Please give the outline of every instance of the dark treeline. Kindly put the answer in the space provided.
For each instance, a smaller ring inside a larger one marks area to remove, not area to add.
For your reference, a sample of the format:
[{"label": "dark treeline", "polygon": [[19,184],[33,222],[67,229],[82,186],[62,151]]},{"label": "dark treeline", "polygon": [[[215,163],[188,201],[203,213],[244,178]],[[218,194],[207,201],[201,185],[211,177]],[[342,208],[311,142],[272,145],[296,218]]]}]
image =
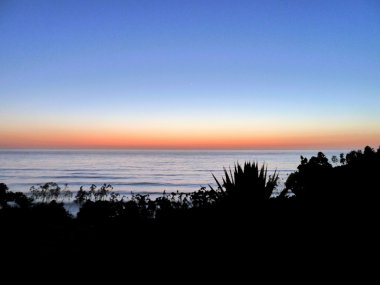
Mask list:
[{"label": "dark treeline", "polygon": [[[226,254],[246,254],[248,258],[258,259],[276,252],[289,254],[291,250],[306,248],[305,255],[320,254],[328,248],[339,255],[352,254],[357,248],[355,243],[360,241],[363,250],[377,238],[379,199],[380,149],[365,147],[364,151],[358,150],[329,159],[321,152],[309,159],[301,157],[301,162],[296,171],[288,176],[285,187],[278,196],[272,196],[278,182],[278,174],[268,175],[266,168],[255,163],[238,164],[232,169],[226,169],[222,179],[214,177],[218,187],[203,188],[192,193],[166,193],[153,200],[149,195],[135,194],[128,198],[123,197],[114,192],[111,185],[92,186],[88,189],[81,188],[73,198],[71,192],[55,183],[49,183],[32,187],[30,196],[17,192],[11,192],[5,184],[0,183],[0,209],[1,242],[5,251],[13,255],[48,257],[59,255],[63,252],[77,256],[112,256],[119,255],[130,260],[144,262],[168,254],[175,258],[192,255],[204,258]],[[64,209],[63,201],[70,197],[81,207],[75,218]],[[265,255],[258,255],[258,251],[265,251]]]}]

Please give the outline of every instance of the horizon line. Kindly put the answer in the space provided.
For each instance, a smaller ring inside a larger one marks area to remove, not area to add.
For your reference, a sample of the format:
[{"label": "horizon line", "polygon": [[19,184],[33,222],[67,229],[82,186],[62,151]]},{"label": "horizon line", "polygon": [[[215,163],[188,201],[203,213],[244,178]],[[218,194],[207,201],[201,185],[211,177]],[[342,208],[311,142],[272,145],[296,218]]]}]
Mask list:
[{"label": "horizon line", "polygon": [[1,147],[0,145],[0,150],[79,150],[127,150],[162,151],[172,151],[176,150],[181,151],[191,151],[195,150],[216,151],[228,150],[232,151],[236,150],[237,151],[241,150],[242,151],[246,150],[247,151],[254,150],[252,151],[279,150],[343,150],[352,150],[363,149],[367,146],[374,148],[380,147],[380,145],[376,147],[369,145],[364,145],[360,147],[356,146],[334,146],[328,147],[330,146],[300,147],[61,147],[57,146],[45,147]]}]

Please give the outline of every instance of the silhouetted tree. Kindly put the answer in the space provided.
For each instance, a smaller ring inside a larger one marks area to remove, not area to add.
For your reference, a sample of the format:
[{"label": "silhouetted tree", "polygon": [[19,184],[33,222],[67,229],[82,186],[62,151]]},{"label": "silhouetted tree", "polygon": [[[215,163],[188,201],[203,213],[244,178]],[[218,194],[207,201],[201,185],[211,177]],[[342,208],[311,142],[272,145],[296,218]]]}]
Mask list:
[{"label": "silhouetted tree", "polygon": [[323,197],[323,193],[328,193],[331,186],[332,166],[326,157],[322,152],[318,152],[317,156],[310,157],[310,160],[301,156],[301,164],[297,168],[298,170],[290,174],[287,179],[285,183],[285,192],[289,191],[295,194],[297,198],[304,199],[319,199]]},{"label": "silhouetted tree", "polygon": [[290,175],[285,183],[286,187],[284,191],[289,191],[295,194],[298,200],[306,200],[315,204],[325,205],[330,202],[334,203],[334,207],[355,204],[364,199],[368,201],[375,201],[380,194],[380,188],[375,178],[380,172],[380,151],[367,146],[363,151],[359,150],[340,155],[340,165],[333,167],[323,153],[319,152],[317,156],[313,156],[309,160],[305,158],[301,157],[301,163],[296,171]]}]

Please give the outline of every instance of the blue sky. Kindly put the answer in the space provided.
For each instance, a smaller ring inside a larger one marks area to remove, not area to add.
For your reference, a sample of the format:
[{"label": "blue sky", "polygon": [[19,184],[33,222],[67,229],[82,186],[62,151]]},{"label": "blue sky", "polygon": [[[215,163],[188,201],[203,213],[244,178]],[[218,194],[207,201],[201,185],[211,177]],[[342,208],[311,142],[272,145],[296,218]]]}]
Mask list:
[{"label": "blue sky", "polygon": [[[5,140],[0,146],[55,146],[59,138],[49,141],[49,134],[62,132],[74,139],[65,141],[68,146],[85,146],[73,131],[90,130],[96,133],[119,133],[106,146],[136,146],[136,132],[152,132],[153,127],[170,138],[181,137],[185,131],[187,141],[196,140],[195,146],[202,146],[201,135],[206,143],[214,139],[206,134],[222,138],[221,132],[227,132],[237,139],[230,147],[240,147],[238,141],[244,141],[241,147],[265,147],[264,140],[258,136],[271,133],[266,138],[276,140],[276,133],[288,133],[278,136],[278,144],[270,142],[269,147],[291,147],[290,138],[301,140],[310,135],[305,147],[322,146],[354,146],[364,143],[380,145],[380,2],[374,0],[362,1],[41,1],[0,1],[0,119],[0,132]],[[139,140],[151,140],[142,145],[155,147],[154,137],[140,135]],[[185,146],[178,138],[166,147]],[[33,131],[46,139],[45,144],[33,137]],[[330,144],[328,138],[336,134],[341,135]],[[353,140],[358,136],[363,137],[363,141]]]}]

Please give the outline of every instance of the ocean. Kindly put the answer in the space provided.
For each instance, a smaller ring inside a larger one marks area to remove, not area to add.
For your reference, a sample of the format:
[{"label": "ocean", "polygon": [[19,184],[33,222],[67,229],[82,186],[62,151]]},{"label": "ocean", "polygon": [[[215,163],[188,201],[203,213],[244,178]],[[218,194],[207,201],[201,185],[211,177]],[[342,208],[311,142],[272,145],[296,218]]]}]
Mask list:
[{"label": "ocean", "polygon": [[[233,167],[236,162],[255,161],[266,164],[270,175],[277,169],[280,177],[280,183],[278,188],[280,192],[289,173],[295,171],[300,162],[300,156],[310,157],[317,154],[318,150],[62,150],[16,150],[2,149],[0,153],[0,182],[7,184],[11,191],[28,192],[31,186],[51,182],[55,182],[61,185],[67,184],[70,190],[75,192],[83,185],[85,190],[92,184],[100,186],[105,183],[113,186],[115,191],[122,193],[150,193],[155,194],[174,191],[187,192],[197,191],[200,187],[216,186],[212,174],[221,179],[223,172],[223,168]],[[325,155],[330,159],[332,155],[337,155],[348,150],[324,150]]]}]

